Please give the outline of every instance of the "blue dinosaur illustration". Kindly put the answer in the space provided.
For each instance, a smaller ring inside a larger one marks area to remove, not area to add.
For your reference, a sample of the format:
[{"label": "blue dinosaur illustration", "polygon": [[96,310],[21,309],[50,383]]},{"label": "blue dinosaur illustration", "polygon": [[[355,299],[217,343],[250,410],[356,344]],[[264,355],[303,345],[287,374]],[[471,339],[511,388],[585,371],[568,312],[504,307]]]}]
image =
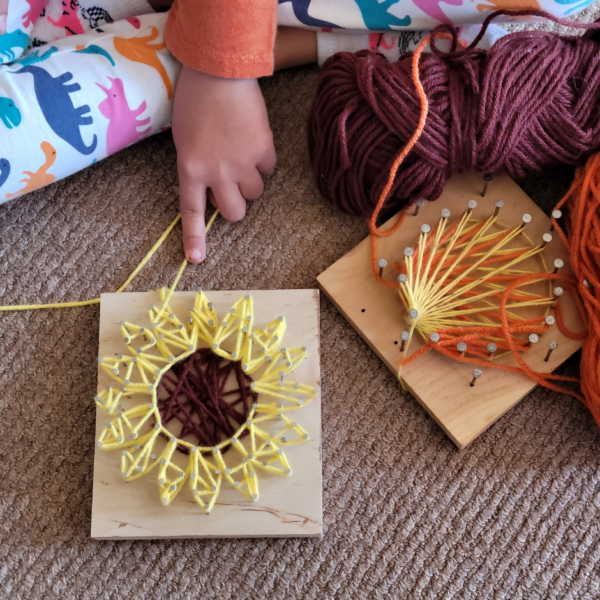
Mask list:
[{"label": "blue dinosaur illustration", "polygon": [[4,62],[9,61],[7,62],[13,61],[16,57],[16,53],[11,49],[15,48],[24,49],[28,42],[28,35],[19,29],[14,31],[0,36],[0,59]]},{"label": "blue dinosaur illustration", "polygon": [[397,4],[400,0],[384,0],[382,3],[377,0],[355,0],[361,12],[365,25],[367,29],[376,31],[389,30],[394,26],[406,27],[411,24],[411,19],[408,15],[402,19],[395,16],[388,12],[389,8]]},{"label": "blue dinosaur illustration", "polygon": [[0,158],[0,189],[4,185],[10,174],[11,170],[11,166],[9,161],[4,158]]},{"label": "blue dinosaur illustration", "polygon": [[279,5],[287,2],[291,2],[295,17],[302,23],[308,26],[326,28],[340,28],[339,26],[326,21],[314,18],[308,14],[309,5],[311,0],[278,0]]},{"label": "blue dinosaur illustration", "polygon": [[93,44],[87,47],[78,47],[75,51],[76,53],[97,55],[104,56],[114,68],[115,62],[108,52],[102,48]]},{"label": "blue dinosaur illustration", "polygon": [[7,97],[0,97],[0,119],[8,129],[19,126],[21,122],[21,114],[18,108],[12,99]]},{"label": "blue dinosaur illustration", "polygon": [[[574,12],[577,12],[581,10],[594,2],[596,0],[584,0],[582,3],[569,9],[569,10],[565,12],[565,16],[570,14]],[[580,0],[554,0],[558,3],[564,5],[574,4]]]},{"label": "blue dinosaur illustration", "polygon": [[44,61],[57,51],[58,51],[58,47],[52,46],[40,55],[40,50],[37,50],[29,54],[25,55],[14,61],[13,65],[17,65],[22,67],[32,65]]},{"label": "blue dinosaur illustration", "polygon": [[34,88],[38,103],[46,121],[55,134],[72,146],[77,151],[84,155],[91,155],[97,147],[97,137],[94,133],[92,145],[86,146],[81,136],[80,126],[93,124],[92,116],[86,116],[90,111],[90,107],[86,105],[75,107],[69,95],[80,90],[81,86],[76,82],[68,84],[73,78],[72,72],[66,72],[56,77],[52,77],[49,73],[40,67],[34,66],[26,66],[12,74],[31,74],[34,78]]}]

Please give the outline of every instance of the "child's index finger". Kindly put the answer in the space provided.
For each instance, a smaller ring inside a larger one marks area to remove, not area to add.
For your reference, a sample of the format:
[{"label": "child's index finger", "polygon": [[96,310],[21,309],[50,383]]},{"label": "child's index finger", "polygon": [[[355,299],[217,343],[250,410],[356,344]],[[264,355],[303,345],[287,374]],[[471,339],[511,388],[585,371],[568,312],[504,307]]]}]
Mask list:
[{"label": "child's index finger", "polygon": [[205,227],[206,186],[202,185],[192,184],[180,175],[180,208],[183,233],[183,240],[185,256],[188,261],[193,264],[197,264],[203,261],[206,256]]}]

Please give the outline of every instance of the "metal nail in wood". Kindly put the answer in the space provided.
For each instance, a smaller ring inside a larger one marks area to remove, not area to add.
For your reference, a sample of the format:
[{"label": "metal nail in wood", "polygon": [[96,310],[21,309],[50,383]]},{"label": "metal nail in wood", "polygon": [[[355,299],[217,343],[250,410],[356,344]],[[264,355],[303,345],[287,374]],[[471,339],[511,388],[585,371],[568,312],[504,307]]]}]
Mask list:
[{"label": "metal nail in wood", "polygon": [[548,351],[544,359],[545,362],[548,362],[553,351],[557,349],[559,344],[555,341],[550,341],[548,345]]},{"label": "metal nail in wood", "polygon": [[[555,221],[561,218],[562,216],[562,211],[561,211],[557,209],[552,211],[552,217]],[[550,232],[554,231],[555,227],[553,221],[550,228]]]},{"label": "metal nail in wood", "polygon": [[499,215],[500,208],[501,209],[504,205],[504,204],[503,200],[499,199],[495,201],[495,211],[493,216],[496,217]]},{"label": "metal nail in wood", "polygon": [[483,375],[482,370],[478,369],[479,368],[474,368],[472,372],[473,378],[470,383],[470,387],[473,387],[478,379]]},{"label": "metal nail in wood", "polygon": [[526,213],[522,216],[522,223],[520,227],[521,232],[522,234],[522,230],[526,227],[527,224],[531,222],[532,218],[530,214]]},{"label": "metal nail in wood", "polygon": [[401,334],[401,339],[400,352],[404,352],[406,345],[407,341],[409,340],[410,336],[409,332],[405,331],[404,330]]},{"label": "metal nail in wood", "polygon": [[544,233],[542,237],[542,242],[541,247],[543,248],[547,247],[545,246],[552,241],[552,234],[548,233]]},{"label": "metal nail in wood", "polygon": [[554,260],[554,269],[552,273],[555,274],[557,273],[559,269],[564,267],[564,263],[562,259],[558,258]]},{"label": "metal nail in wood", "polygon": [[424,199],[418,199],[415,204],[415,208],[414,215],[415,217],[418,216],[419,211],[422,206],[424,205],[425,201]]},{"label": "metal nail in wood", "polygon": [[553,299],[555,302],[552,306],[552,308],[556,308],[558,300],[559,297],[563,295],[564,291],[562,287],[558,286],[553,289]]},{"label": "metal nail in wood", "polygon": [[483,176],[484,185],[481,193],[481,197],[485,197],[486,193],[487,193],[488,186],[493,180],[493,175],[489,173],[485,173]]}]

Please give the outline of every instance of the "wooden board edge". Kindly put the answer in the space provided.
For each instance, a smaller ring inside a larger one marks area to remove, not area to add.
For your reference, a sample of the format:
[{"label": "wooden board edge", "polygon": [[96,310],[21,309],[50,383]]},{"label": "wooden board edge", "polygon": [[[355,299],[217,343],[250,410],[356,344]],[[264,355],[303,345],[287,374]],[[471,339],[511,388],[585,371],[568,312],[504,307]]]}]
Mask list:
[{"label": "wooden board edge", "polygon": [[152,541],[157,540],[161,541],[176,540],[209,540],[216,539],[229,540],[233,539],[237,540],[246,539],[294,539],[298,538],[315,539],[323,539],[323,531],[312,534],[301,534],[303,533],[284,535],[286,534],[240,535],[235,537],[223,535],[225,536],[212,535],[202,536],[153,536],[149,537],[121,536],[117,537],[113,536],[101,537],[91,535],[90,538],[98,542],[111,541]]}]

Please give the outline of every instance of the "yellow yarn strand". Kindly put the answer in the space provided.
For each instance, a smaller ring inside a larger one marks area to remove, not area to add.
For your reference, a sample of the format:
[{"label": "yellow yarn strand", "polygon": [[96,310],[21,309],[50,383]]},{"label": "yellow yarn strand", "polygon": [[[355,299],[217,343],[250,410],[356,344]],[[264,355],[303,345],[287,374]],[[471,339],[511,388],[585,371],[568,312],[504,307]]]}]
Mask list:
[{"label": "yellow yarn strand", "polygon": [[[64,308],[82,307],[94,305],[100,303],[100,298],[93,298],[95,299],[81,301],[52,303],[46,304],[33,304],[4,306],[0,306],[0,312]],[[122,285],[117,289],[116,293],[122,293],[141,270],[156,253],[165,241],[175,226],[181,218],[180,213],[170,224],[145,256]],[[169,298],[173,293],[188,263],[185,258],[172,285],[169,294]],[[207,223],[205,231],[208,233],[219,212],[217,208]]]}]

